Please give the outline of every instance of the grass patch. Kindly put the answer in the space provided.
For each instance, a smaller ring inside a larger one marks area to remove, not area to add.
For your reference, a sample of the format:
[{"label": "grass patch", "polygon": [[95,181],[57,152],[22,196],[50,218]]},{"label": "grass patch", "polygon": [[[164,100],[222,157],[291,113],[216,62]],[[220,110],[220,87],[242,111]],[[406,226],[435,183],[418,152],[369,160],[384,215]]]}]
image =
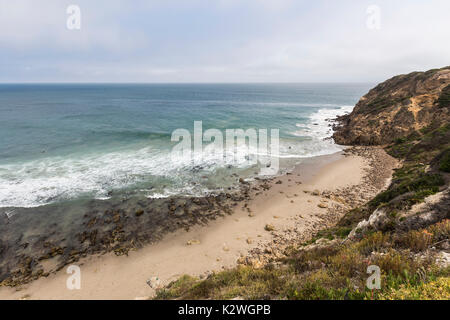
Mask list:
[{"label": "grass patch", "polygon": [[410,98],[409,96],[399,97],[393,97],[389,95],[378,97],[377,97],[367,105],[368,109],[368,113],[373,114],[373,113],[377,113],[385,109],[394,105],[401,104],[405,103]]},{"label": "grass patch", "polygon": [[386,148],[387,152],[391,155],[404,160],[403,167],[399,169],[394,173],[391,185],[387,190],[377,195],[368,205],[372,208],[376,208],[382,205],[388,204],[392,208],[406,208],[414,204],[422,201],[427,197],[438,192],[441,186],[445,185],[445,180],[439,171],[449,172],[450,168],[450,124],[439,126],[433,124],[405,137],[399,138],[390,146]]},{"label": "grass patch", "polygon": [[369,207],[376,208],[383,204],[386,204],[398,197],[404,195],[403,199],[394,205],[397,207],[405,207],[410,206],[421,201],[428,196],[436,193],[439,191],[439,187],[445,184],[443,177],[439,174],[430,174],[421,172],[419,170],[406,174],[394,174],[394,179],[391,187],[387,190],[379,194],[369,202]]},{"label": "grass patch", "polygon": [[283,271],[271,268],[261,269],[253,269],[247,266],[239,266],[239,267],[214,274],[204,280],[200,281],[189,276],[184,276],[172,283],[166,288],[158,291],[155,299],[172,299],[180,297],[187,299],[230,299],[236,297],[245,297],[249,299],[263,299],[268,295],[276,295],[282,291],[285,285],[287,280],[282,277]]},{"label": "grass patch", "polygon": [[439,170],[449,173],[450,171],[450,148],[449,148],[445,150],[442,155],[441,158],[439,165]]},{"label": "grass patch", "polygon": [[402,284],[396,289],[392,289],[386,292],[379,295],[379,299],[384,300],[450,300],[450,277],[440,277],[435,280],[427,283],[420,283],[416,285],[406,284]]},{"label": "grass patch", "polygon": [[448,107],[450,107],[450,85],[447,85],[442,91],[439,98],[438,99],[438,103],[441,108]]},{"label": "grass patch", "polygon": [[314,243],[319,239],[323,238],[324,239],[332,240],[337,239],[341,239],[346,238],[351,231],[352,230],[352,226],[337,226],[331,228],[320,231],[310,240],[304,243],[303,245],[306,245]]}]

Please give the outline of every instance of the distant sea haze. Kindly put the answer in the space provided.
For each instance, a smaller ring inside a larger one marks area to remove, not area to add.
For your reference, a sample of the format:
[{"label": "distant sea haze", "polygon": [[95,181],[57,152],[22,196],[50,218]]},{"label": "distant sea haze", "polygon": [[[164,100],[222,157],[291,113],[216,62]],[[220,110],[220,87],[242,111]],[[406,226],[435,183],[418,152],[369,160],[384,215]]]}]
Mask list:
[{"label": "distant sea haze", "polygon": [[183,158],[173,161],[170,156],[174,143],[170,141],[172,132],[179,127],[193,131],[194,121],[202,121],[204,130],[211,128],[222,130],[239,128],[280,129],[280,164],[285,171],[305,158],[337,152],[342,149],[327,138],[332,134],[328,120],[351,111],[355,103],[370,88],[371,84],[144,84],[2,84],[0,88],[0,187],[0,207],[33,207],[81,198],[105,199],[118,194],[164,197],[172,195],[202,195],[236,187],[237,177],[252,178],[258,170],[257,166],[237,163],[227,167],[213,157],[205,157],[200,165],[194,166]]}]

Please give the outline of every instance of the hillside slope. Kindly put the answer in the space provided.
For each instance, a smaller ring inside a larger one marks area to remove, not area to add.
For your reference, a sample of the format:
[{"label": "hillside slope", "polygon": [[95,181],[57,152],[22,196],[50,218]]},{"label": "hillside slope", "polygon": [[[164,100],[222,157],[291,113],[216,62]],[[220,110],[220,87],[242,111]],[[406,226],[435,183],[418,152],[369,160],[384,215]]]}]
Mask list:
[{"label": "hillside slope", "polygon": [[448,120],[450,107],[450,66],[440,69],[435,69],[424,72],[415,72],[405,75],[396,76],[378,85],[367,93],[356,105],[352,113],[338,119],[341,125],[335,128],[334,139],[338,144],[349,145],[374,145],[387,144],[431,125],[438,126]]}]

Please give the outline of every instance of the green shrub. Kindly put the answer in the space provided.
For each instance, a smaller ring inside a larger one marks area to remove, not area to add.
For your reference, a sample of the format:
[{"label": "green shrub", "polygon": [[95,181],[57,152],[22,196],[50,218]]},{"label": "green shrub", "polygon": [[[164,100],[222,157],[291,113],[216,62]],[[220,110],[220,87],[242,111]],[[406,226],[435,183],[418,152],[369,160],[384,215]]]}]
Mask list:
[{"label": "green shrub", "polygon": [[386,300],[450,300],[450,277],[441,277],[436,280],[428,283],[421,283],[417,285],[405,284],[401,284],[398,289],[392,288],[386,292],[380,294],[379,299]]},{"label": "green shrub", "polygon": [[445,182],[442,176],[438,174],[427,174],[416,172],[413,174],[404,176],[393,182],[396,182],[387,190],[379,194],[372,200],[368,203],[372,207],[377,207],[384,203],[388,203],[396,197],[412,192],[414,193],[410,196],[405,198],[404,204],[410,205],[419,202],[427,196],[437,193],[439,191],[439,187],[445,184]]},{"label": "green shrub", "polygon": [[440,107],[450,107],[450,85],[447,85],[442,91],[439,98],[438,99],[438,103]]},{"label": "green shrub", "polygon": [[446,150],[445,150],[443,155],[440,161],[440,164],[439,169],[442,171],[446,172],[450,172],[450,148]]},{"label": "green shrub", "polygon": [[432,244],[433,239],[433,235],[425,230],[421,231],[412,230],[406,234],[397,239],[397,244],[402,247],[407,248],[413,251],[418,252],[425,250]]}]

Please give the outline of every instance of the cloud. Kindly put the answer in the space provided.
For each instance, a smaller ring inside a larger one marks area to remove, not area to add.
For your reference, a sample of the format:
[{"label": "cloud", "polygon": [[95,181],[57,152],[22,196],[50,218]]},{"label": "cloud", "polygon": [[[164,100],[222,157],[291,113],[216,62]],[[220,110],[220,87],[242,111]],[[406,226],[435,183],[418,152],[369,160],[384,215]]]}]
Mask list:
[{"label": "cloud", "polygon": [[[252,0],[247,1],[229,0],[210,1],[194,0],[160,0],[146,1],[102,0],[96,1],[24,0],[18,1],[0,0],[0,82],[36,81],[197,82],[238,82],[379,81],[394,74],[448,65],[450,53],[450,27],[447,16],[450,6],[447,0],[429,0],[375,1],[381,10],[381,30],[371,30],[366,27],[367,8],[373,1],[334,1]],[[71,31],[66,28],[66,7],[73,3],[80,5],[82,18],[81,31]]]}]

